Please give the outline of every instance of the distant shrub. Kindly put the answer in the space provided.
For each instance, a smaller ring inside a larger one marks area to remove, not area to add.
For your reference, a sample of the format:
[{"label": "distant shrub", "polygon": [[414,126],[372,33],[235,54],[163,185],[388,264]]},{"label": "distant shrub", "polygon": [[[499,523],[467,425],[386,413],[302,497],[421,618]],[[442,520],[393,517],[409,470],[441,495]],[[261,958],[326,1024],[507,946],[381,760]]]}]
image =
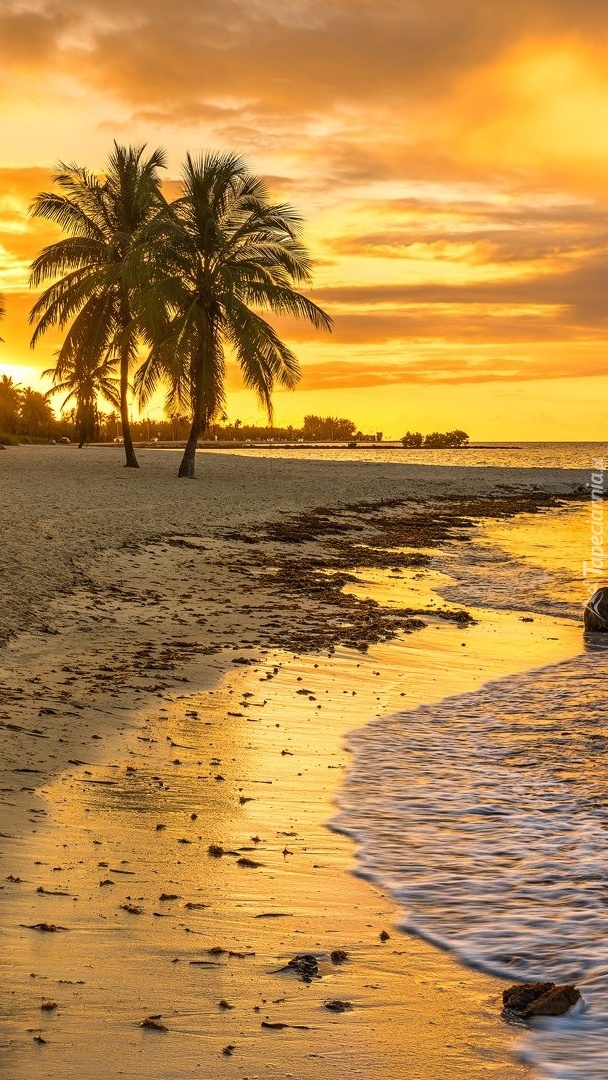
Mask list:
[{"label": "distant shrub", "polygon": [[14,446],[19,444],[20,440],[18,436],[8,433],[0,432],[0,445],[5,446]]},{"label": "distant shrub", "polygon": [[468,434],[460,429],[444,433],[436,432],[431,433],[424,438],[424,448],[458,448],[467,445],[469,438]]},{"label": "distant shrub", "polygon": [[418,448],[422,446],[424,441],[423,435],[419,432],[408,432],[402,437],[401,441],[402,445],[407,448]]},{"label": "distant shrub", "polygon": [[439,432],[433,432],[425,436],[418,432],[407,432],[400,441],[405,448],[459,448],[467,445],[469,440],[469,435],[461,429],[455,429],[455,430],[443,433]]}]

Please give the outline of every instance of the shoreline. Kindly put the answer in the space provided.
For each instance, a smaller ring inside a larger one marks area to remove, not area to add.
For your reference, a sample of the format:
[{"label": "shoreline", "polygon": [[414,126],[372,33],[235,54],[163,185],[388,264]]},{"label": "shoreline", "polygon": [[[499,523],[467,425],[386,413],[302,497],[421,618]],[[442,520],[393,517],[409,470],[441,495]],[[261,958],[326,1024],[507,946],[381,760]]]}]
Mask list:
[{"label": "shoreline", "polygon": [[197,481],[176,481],[171,455],[163,451],[148,450],[141,470],[124,469],[122,447],[95,449],[77,452],[75,447],[17,446],[0,457],[0,481],[4,497],[0,505],[0,645],[16,632],[44,626],[48,598],[74,588],[86,578],[87,563],[101,551],[179,530],[192,535],[226,524],[239,529],[261,521],[279,520],[283,514],[309,511],[318,506],[402,498],[420,506],[438,499],[544,492],[567,495],[588,483],[588,471],[538,468],[528,469],[319,461],[261,458],[204,452],[199,453]]},{"label": "shoreline", "polygon": [[[148,1077],[151,1052],[166,1078],[180,1078],[196,1067],[199,1076],[395,1076],[482,1079],[489,1066],[499,1080],[532,1075],[509,1057],[515,1038],[498,1020],[499,981],[465,969],[445,954],[393,928],[401,914],[380,890],[352,876],[354,844],[326,827],[340,772],[347,764],[343,735],[375,715],[471,687],[494,676],[570,656],[581,636],[575,624],[539,617],[525,628],[516,614],[486,612],[476,626],[429,618],[427,628],[402,637],[377,637],[358,650],[340,645],[341,621],[353,613],[304,591],[279,599],[270,574],[281,547],[273,523],[264,537],[258,521],[255,537],[240,526],[239,538],[181,533],[145,545],[127,541],[88,560],[78,588],[56,596],[44,614],[53,634],[33,630],[12,638],[3,654],[6,709],[2,711],[3,816],[2,901],[14,991],[5,1047],[11,1080],[77,1076],[86,1052],[91,1077],[103,1074],[110,1053],[121,1047],[121,1075]],[[322,978],[307,986],[290,974],[268,974],[302,951],[319,955]],[[149,1013],[161,1013],[168,1032],[142,1031],[137,1025]],[[299,623],[318,624],[312,639],[293,640],[293,612]],[[351,1001],[355,1008],[337,1016],[323,1007],[332,998]],[[239,866],[237,856],[211,857],[210,843],[263,866]],[[70,929],[49,934],[20,927],[43,921]],[[348,952],[348,962],[333,966],[328,955],[335,947]],[[40,1002],[56,996],[58,1010],[41,1013]],[[123,903],[143,908],[140,915],[123,910]],[[217,946],[237,954],[209,954]],[[309,542],[322,560],[318,538]],[[261,1023],[297,1025],[262,1029]]]}]

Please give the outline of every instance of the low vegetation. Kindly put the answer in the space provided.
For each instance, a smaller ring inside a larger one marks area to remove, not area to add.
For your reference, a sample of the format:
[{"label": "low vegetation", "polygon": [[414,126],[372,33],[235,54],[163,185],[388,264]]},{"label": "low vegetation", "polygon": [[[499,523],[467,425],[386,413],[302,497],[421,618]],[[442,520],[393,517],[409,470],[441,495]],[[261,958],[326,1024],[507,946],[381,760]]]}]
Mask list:
[{"label": "low vegetation", "polygon": [[408,432],[402,437],[401,442],[405,448],[427,448],[431,449],[458,448],[467,446],[469,441],[469,435],[462,430],[457,429],[446,433],[433,432],[425,436],[418,432]]}]

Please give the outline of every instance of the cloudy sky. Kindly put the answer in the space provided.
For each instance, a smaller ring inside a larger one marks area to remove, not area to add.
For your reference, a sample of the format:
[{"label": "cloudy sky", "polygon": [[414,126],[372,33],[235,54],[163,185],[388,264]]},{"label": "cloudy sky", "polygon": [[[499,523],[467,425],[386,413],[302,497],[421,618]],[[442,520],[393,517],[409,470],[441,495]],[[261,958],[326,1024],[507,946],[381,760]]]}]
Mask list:
[{"label": "cloudy sky", "polygon": [[[55,236],[48,225],[27,219],[32,195],[49,186],[49,171],[59,158],[101,168],[113,140],[167,147],[171,176],[178,176],[183,153],[210,147],[235,149],[267,178],[274,196],[294,203],[307,219],[307,238],[317,265],[312,296],[336,318],[331,337],[294,324],[282,328],[301,358],[304,376],[299,390],[276,397],[277,422],[296,423],[309,411],[350,416],[365,429],[398,436],[408,429],[463,427],[476,438],[605,438],[608,352],[608,16],[603,0],[268,0],[2,0],[0,12],[0,290],[7,298],[0,369],[30,384],[49,363],[56,340],[29,351],[27,317],[32,298],[26,287],[30,258]],[[254,420],[256,404],[233,377],[229,405],[230,419]]]}]

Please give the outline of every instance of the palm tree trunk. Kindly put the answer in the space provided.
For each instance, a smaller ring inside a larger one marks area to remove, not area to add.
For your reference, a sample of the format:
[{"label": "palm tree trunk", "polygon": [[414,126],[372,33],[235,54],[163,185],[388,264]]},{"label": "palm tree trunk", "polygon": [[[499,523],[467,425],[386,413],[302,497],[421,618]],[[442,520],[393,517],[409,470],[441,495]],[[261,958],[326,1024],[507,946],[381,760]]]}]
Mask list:
[{"label": "palm tree trunk", "polygon": [[207,325],[200,352],[192,362],[190,378],[193,389],[192,398],[192,421],[190,431],[178,473],[178,478],[188,478],[193,479],[195,475],[195,457],[197,444],[202,430],[207,424],[207,416],[203,417],[203,398],[204,374],[207,348],[212,332]]},{"label": "palm tree trunk", "polygon": [[127,399],[128,389],[129,357],[121,356],[120,381],[120,392],[121,398],[120,405],[123,439],[126,459],[125,463],[126,467],[135,468],[139,467],[134,448],[131,434]]},{"label": "palm tree trunk", "polygon": [[193,479],[195,476],[195,455],[202,424],[200,414],[193,418],[190,431],[178,472],[178,478],[188,478]]},{"label": "palm tree trunk", "polygon": [[126,458],[125,466],[131,468],[140,468],[136,457],[131,434],[128,404],[130,349],[130,343],[126,328],[131,320],[128,304],[128,300],[123,297],[121,308],[123,330],[125,334],[120,355],[120,406],[123,440]]}]

